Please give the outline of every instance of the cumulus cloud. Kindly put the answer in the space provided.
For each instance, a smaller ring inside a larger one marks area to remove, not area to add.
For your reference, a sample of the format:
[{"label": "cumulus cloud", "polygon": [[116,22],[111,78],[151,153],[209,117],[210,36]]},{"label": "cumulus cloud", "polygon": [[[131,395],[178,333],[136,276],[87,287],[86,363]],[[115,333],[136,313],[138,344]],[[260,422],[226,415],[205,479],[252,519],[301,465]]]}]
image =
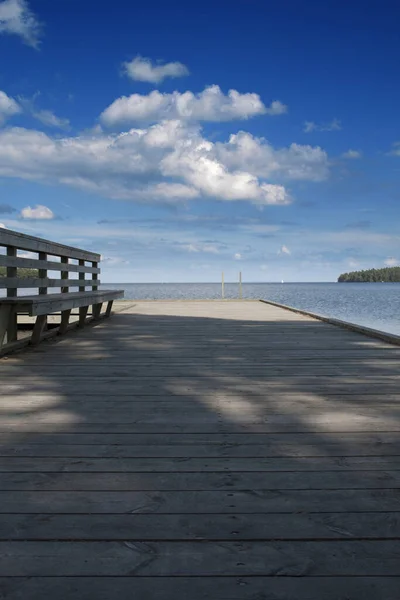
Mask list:
[{"label": "cumulus cloud", "polygon": [[190,91],[182,93],[176,91],[164,94],[156,90],[147,95],[133,94],[129,96],[124,96],[116,100],[104,110],[100,117],[101,121],[108,126],[133,123],[140,121],[158,121],[164,119],[175,119],[218,122],[245,119],[264,114],[277,115],[286,111],[286,107],[278,101],[274,101],[269,108],[265,106],[257,93],[246,93],[242,94],[232,88],[226,96],[217,85],[212,85],[196,95]]},{"label": "cumulus cloud", "polygon": [[235,253],[233,257],[236,260],[240,260],[242,259],[242,255],[239,253]]},{"label": "cumulus cloud", "polygon": [[54,219],[55,215],[49,208],[43,205],[37,205],[33,208],[28,206],[21,210],[21,218],[29,220],[49,220]]},{"label": "cumulus cloud", "polygon": [[399,262],[396,258],[392,257],[388,257],[384,262],[385,266],[391,267],[396,266],[400,263]]},{"label": "cumulus cloud", "polygon": [[316,131],[323,132],[327,132],[341,130],[342,126],[340,120],[335,118],[331,122],[318,124],[312,121],[305,121],[303,131],[306,133],[310,133]]},{"label": "cumulus cloud", "polygon": [[0,224],[0,228],[6,229],[6,228],[5,224],[1,223]]},{"label": "cumulus cloud", "polygon": [[240,168],[249,170],[255,175],[262,177],[268,177],[272,175],[279,175],[291,180],[303,180],[320,181],[326,179],[329,173],[328,156],[319,146],[292,144],[287,148],[276,150],[263,138],[257,138],[246,132],[241,131],[237,134],[231,135],[228,143],[216,145],[220,159],[231,168]]},{"label": "cumulus cloud", "polygon": [[123,63],[123,68],[126,75],[130,78],[137,81],[147,82],[155,84],[161,83],[165,78],[177,78],[185,76],[189,74],[188,68],[183,64],[179,62],[172,62],[164,64],[156,64],[152,63],[151,59],[137,56],[132,61]]},{"label": "cumulus cloud", "polygon": [[2,124],[10,117],[21,112],[21,108],[19,104],[15,100],[10,97],[4,92],[0,90],[0,125]]},{"label": "cumulus cloud", "polygon": [[30,8],[26,0],[4,0],[0,5],[0,33],[16,35],[22,38],[25,43],[31,47],[38,48],[42,26]]},{"label": "cumulus cloud", "polygon": [[208,141],[198,125],[177,120],[161,122],[146,128],[134,129],[118,134],[106,134],[100,130],[78,136],[53,137],[42,132],[20,128],[0,129],[0,177],[20,177],[29,180],[63,184],[116,199],[166,203],[185,202],[194,198],[209,197],[224,201],[247,201],[256,205],[289,204],[291,198],[284,184],[276,181],[279,176],[284,180],[299,179],[318,181],[327,176],[328,163],[326,154],[319,147],[293,145],[288,148],[275,150],[267,141],[242,132],[230,138],[226,143]]},{"label": "cumulus cloud", "polygon": [[342,154],[342,158],[347,159],[358,159],[362,158],[362,152],[357,150],[349,149],[349,150],[345,152]]},{"label": "cumulus cloud", "polygon": [[278,252],[278,254],[283,255],[290,255],[291,253],[291,252],[287,246],[284,245],[283,244]]}]

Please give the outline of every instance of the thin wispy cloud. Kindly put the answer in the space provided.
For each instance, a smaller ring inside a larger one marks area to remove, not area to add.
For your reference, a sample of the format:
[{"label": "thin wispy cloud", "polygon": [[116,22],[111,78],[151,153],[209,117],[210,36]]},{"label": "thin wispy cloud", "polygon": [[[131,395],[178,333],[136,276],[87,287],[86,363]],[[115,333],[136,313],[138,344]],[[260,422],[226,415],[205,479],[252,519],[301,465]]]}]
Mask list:
[{"label": "thin wispy cloud", "polygon": [[5,0],[0,3],[0,34],[4,34],[15,35],[21,38],[24,43],[36,49],[39,47],[43,27],[36,16],[30,8],[27,0]]},{"label": "thin wispy cloud", "polygon": [[347,159],[354,160],[362,158],[363,155],[361,151],[357,150],[349,149],[349,150],[345,152],[341,155],[343,157],[341,158]]},{"label": "thin wispy cloud", "polygon": [[311,121],[305,121],[303,130],[305,133],[318,132],[325,132],[338,131],[342,129],[341,121],[335,118],[331,122],[318,124],[318,123]]}]

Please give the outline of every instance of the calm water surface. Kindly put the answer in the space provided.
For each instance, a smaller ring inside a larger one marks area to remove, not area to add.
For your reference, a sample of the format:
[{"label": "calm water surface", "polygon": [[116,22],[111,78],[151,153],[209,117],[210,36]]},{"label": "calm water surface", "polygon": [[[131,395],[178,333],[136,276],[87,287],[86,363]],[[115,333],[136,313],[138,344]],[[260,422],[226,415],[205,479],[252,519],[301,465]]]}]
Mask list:
[{"label": "calm water surface", "polygon": [[[331,283],[243,283],[243,297],[249,299],[267,299],[324,315],[367,326],[384,331],[400,335],[400,283],[347,283],[343,284]],[[110,289],[125,289],[125,299],[217,299],[221,297],[221,284],[192,283],[178,284],[121,284],[107,284],[103,287]],[[225,284],[225,298],[238,298],[238,284]]]}]

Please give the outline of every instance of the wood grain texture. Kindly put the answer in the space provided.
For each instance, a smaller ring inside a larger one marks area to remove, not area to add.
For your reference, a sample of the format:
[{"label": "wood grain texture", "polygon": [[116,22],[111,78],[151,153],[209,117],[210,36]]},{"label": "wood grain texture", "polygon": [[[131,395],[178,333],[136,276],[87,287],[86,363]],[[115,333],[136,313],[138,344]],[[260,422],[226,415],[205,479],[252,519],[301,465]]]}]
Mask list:
[{"label": "wood grain texture", "polygon": [[359,600],[397,600],[400,583],[400,350],[392,345],[259,302],[125,302],[115,302],[113,319],[0,361],[2,401],[0,408],[0,592],[9,600],[53,598],[173,600],[177,598],[228,600],[278,599],[283,600]]}]

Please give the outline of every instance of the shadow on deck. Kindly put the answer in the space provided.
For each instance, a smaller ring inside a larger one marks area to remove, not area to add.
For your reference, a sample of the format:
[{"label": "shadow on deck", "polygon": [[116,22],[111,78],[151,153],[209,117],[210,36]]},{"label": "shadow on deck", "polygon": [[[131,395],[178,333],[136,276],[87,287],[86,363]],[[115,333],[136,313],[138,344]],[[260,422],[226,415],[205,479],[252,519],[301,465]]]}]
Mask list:
[{"label": "shadow on deck", "polygon": [[210,317],[120,313],[105,322],[0,362],[2,389],[1,449],[0,596],[11,600],[48,598],[73,599],[247,599],[312,600],[329,599],[398,600],[400,585],[400,436],[398,377],[400,349],[309,319],[275,311],[274,320],[213,318],[210,304]]}]

